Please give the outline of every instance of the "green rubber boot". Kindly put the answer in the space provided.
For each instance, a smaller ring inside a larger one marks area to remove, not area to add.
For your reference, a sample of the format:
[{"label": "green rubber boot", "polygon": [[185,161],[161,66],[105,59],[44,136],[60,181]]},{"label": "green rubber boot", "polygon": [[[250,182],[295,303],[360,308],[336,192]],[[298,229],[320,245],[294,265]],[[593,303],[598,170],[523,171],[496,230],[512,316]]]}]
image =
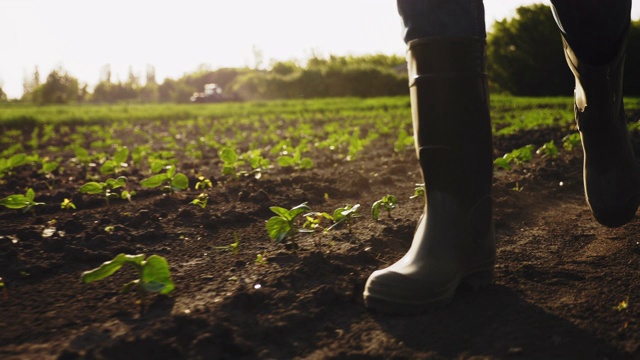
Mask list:
[{"label": "green rubber boot", "polygon": [[491,190],[493,169],[491,131],[485,62],[485,40],[476,38],[427,38],[409,42],[407,55],[415,142],[426,190],[425,208],[416,230],[410,249],[398,262],[384,269],[376,271],[369,277],[364,290],[364,300],[366,307],[386,313],[414,314],[445,303],[451,299],[459,285],[466,282],[476,288],[491,283],[495,258],[495,238],[493,228]]},{"label": "green rubber boot", "polygon": [[583,176],[586,199],[596,220],[603,225],[610,227],[617,227],[626,224],[635,216],[640,200],[640,172],[629,136],[622,95],[623,77],[627,34],[624,35],[617,52],[608,64],[595,66],[584,62],[576,54],[564,38],[563,39],[566,60],[575,77],[575,117],[582,141],[584,156]]}]

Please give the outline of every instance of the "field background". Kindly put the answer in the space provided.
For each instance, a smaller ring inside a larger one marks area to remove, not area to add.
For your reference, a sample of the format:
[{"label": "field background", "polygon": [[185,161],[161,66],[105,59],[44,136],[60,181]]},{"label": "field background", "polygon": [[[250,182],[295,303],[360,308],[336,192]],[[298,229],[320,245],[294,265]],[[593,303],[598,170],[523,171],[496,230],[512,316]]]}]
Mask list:
[{"label": "field background", "polygon": [[[171,104],[30,106],[13,103],[0,107],[0,199],[34,189],[37,205],[30,211],[0,208],[0,325],[0,358],[60,358],[382,358],[624,358],[638,356],[640,285],[636,282],[640,271],[637,219],[621,229],[605,229],[593,221],[582,196],[581,151],[576,139],[571,97],[525,98],[496,95],[491,98],[495,160],[494,199],[498,249],[495,284],[475,293],[463,289],[447,307],[416,317],[397,317],[371,313],[362,308],[361,292],[369,273],[398,259],[406,251],[423,204],[421,198],[410,199],[421,180],[413,146],[409,98],[346,98],[181,105]],[[167,258],[176,288],[169,296],[151,296],[143,313],[135,294],[119,294],[120,287],[136,275],[132,268],[123,269],[107,280],[81,285],[79,275],[120,253],[158,255]],[[295,242],[274,243],[264,227],[274,205],[289,208],[305,202],[315,211],[330,212],[346,205],[361,204],[361,215],[351,227],[339,226],[327,233],[300,234]],[[126,186],[113,191],[135,193],[129,200],[79,193],[79,189],[88,182],[103,182],[119,176],[127,177]],[[166,171],[169,166],[187,177],[190,186],[169,192],[140,185],[143,180]],[[399,207],[375,222],[368,213],[372,204],[387,193],[399,197]],[[626,110],[634,130],[640,113],[640,98],[626,99]],[[224,175],[223,149],[229,149],[238,156],[230,175]],[[125,147],[127,158],[105,167]],[[208,199],[205,208],[191,204],[197,198]],[[228,246],[237,238],[240,245],[237,255]],[[74,202],[75,209],[60,208],[64,201]],[[48,172],[44,166],[53,162],[58,166]],[[212,187],[195,187],[207,179]]]}]

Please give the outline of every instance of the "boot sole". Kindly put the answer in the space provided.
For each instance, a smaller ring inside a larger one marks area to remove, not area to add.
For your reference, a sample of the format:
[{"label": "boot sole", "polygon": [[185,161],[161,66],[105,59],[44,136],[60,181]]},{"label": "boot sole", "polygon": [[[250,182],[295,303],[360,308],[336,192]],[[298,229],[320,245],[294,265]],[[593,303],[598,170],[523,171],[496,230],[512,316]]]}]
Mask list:
[{"label": "boot sole", "polygon": [[392,299],[377,297],[374,295],[368,294],[364,296],[365,307],[374,311],[386,314],[411,315],[416,315],[424,312],[442,307],[450,302],[454,296],[457,289],[465,285],[470,287],[474,290],[478,290],[487,286],[493,283],[494,273],[493,269],[487,270],[476,271],[466,275],[454,286],[444,292],[441,296],[435,297],[425,301],[413,302],[398,301],[397,299]]}]

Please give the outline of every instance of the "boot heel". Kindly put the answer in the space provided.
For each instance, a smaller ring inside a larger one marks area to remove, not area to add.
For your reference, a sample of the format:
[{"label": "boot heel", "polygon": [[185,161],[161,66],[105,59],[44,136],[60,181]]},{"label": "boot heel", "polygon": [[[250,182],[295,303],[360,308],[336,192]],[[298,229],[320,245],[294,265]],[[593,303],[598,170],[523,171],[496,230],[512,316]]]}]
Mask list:
[{"label": "boot heel", "polygon": [[472,273],[466,276],[463,280],[463,282],[469,285],[475,290],[485,287],[491,284],[493,280],[494,275],[492,270],[481,271]]}]

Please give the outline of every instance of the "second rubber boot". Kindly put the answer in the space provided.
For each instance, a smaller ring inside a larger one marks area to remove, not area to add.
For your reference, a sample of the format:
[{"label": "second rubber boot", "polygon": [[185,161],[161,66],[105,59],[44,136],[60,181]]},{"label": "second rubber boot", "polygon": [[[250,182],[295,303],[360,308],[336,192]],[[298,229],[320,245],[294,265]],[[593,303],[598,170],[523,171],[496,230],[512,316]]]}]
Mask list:
[{"label": "second rubber boot", "polygon": [[491,187],[492,183],[492,146],[486,73],[484,69],[485,40],[477,38],[429,38],[410,41],[407,54],[414,135],[425,187],[426,198],[424,210],[409,250],[399,261],[384,269],[376,271],[369,277],[364,290],[365,307],[387,313],[415,314],[450,301],[460,284],[467,282],[476,287],[488,284],[492,279],[495,260],[495,244],[492,217]]},{"label": "second rubber boot", "polygon": [[602,65],[592,65],[582,60],[572,49],[567,40],[563,38],[565,57],[569,66],[575,77],[575,117],[582,141],[584,156],[583,176],[586,199],[596,220],[603,225],[610,227],[622,226],[633,218],[640,203],[640,172],[629,136],[622,95],[624,65],[627,35],[625,34],[619,44],[618,50],[609,63]]}]

